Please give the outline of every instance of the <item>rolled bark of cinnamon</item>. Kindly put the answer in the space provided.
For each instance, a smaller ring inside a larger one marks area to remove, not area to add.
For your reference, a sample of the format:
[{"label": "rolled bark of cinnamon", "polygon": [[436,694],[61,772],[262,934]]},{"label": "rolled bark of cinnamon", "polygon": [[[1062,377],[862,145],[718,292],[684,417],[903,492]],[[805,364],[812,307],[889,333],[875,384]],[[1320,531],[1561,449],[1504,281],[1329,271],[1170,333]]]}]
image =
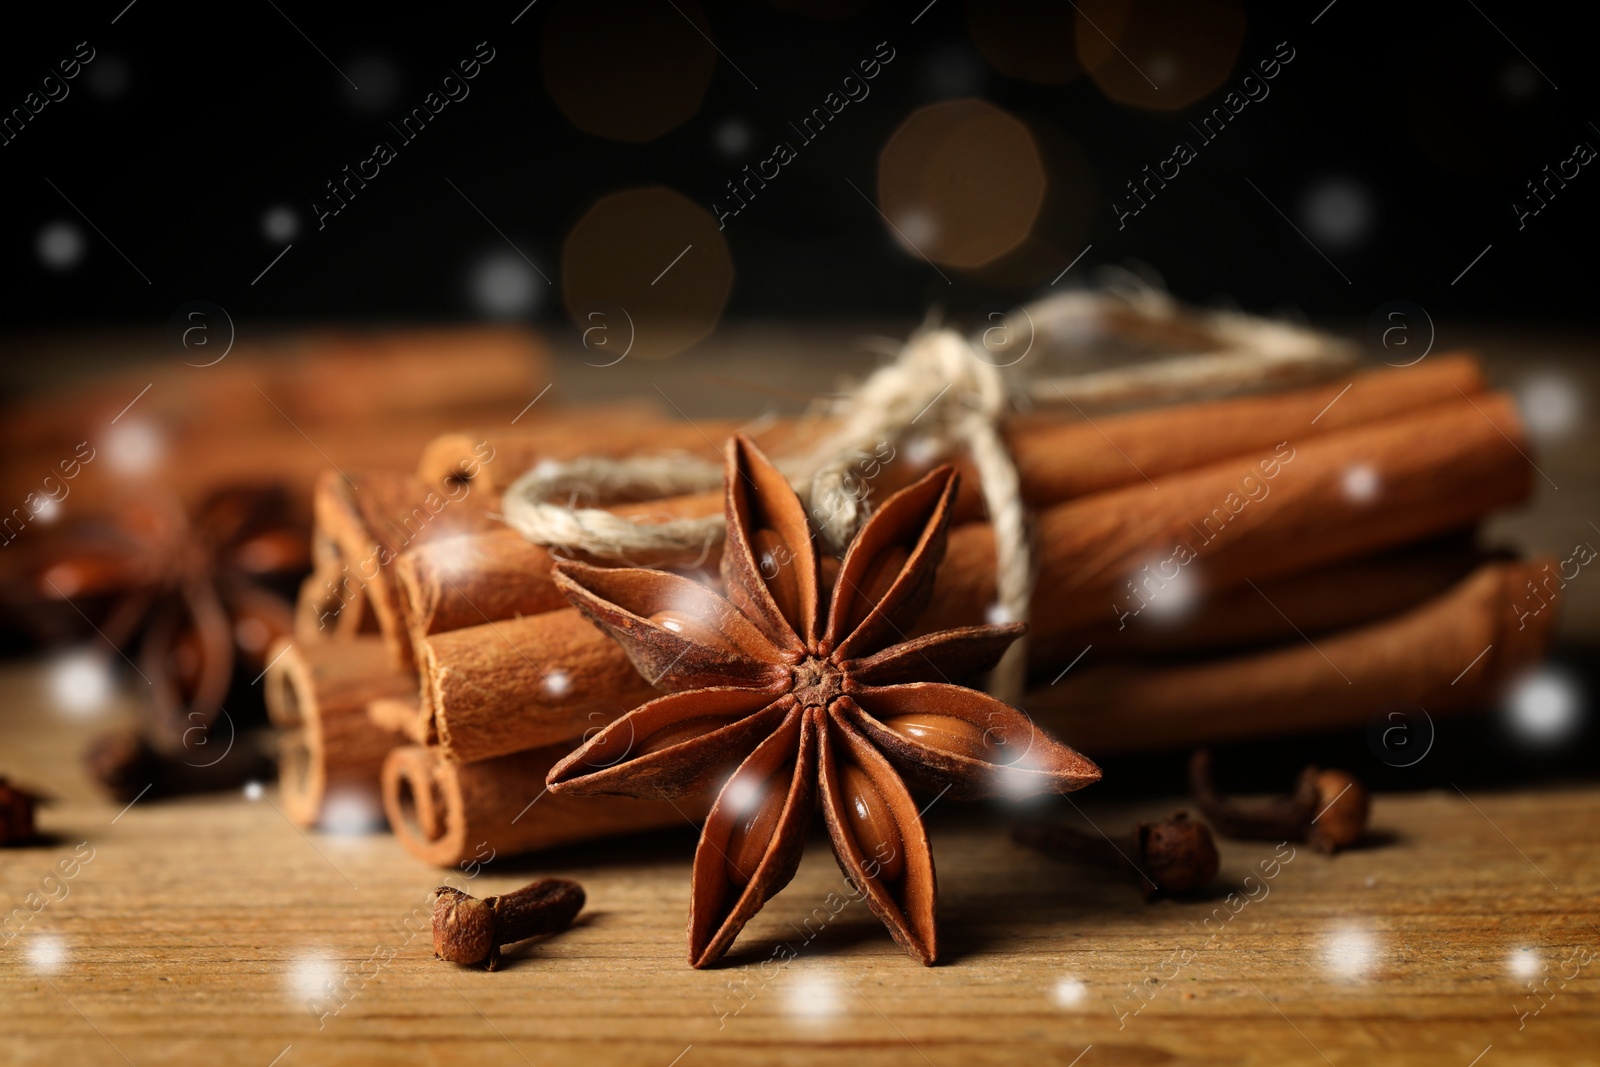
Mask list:
[{"label": "rolled bark of cinnamon", "polygon": [[[1037,516],[1037,573],[1031,631],[1046,645],[1060,634],[1139,613],[1144,592],[1157,597],[1176,573],[1205,595],[1356,558],[1470,525],[1485,513],[1524,500],[1532,484],[1524,434],[1513,402],[1505,394],[1484,394],[1470,401],[1464,397],[1376,424],[1316,437],[1275,452],[1244,456],[1165,478],[1161,485],[1137,484],[1046,509]],[[980,621],[995,598],[994,533],[987,525],[969,524],[952,531],[930,608],[918,624],[919,633]]]},{"label": "rolled bark of cinnamon", "polygon": [[1088,754],[1169,748],[1360,725],[1388,709],[1422,707],[1431,715],[1485,706],[1516,676],[1536,663],[1548,646],[1556,611],[1542,611],[1525,622],[1517,615],[1526,584],[1547,560],[1485,564],[1445,594],[1398,617],[1329,636],[1263,652],[1175,666],[1108,664],[1070,673],[1058,684],[1032,691],[1024,703],[1040,724]]},{"label": "rolled bark of cinnamon", "polygon": [[[1288,438],[1337,432],[1401,414],[1481,390],[1484,381],[1476,361],[1468,356],[1448,356],[1409,369],[1368,371],[1341,385],[1195,404],[1109,417],[1092,424],[1030,415],[1013,419],[1006,430],[1028,504],[1039,508],[1266,448]],[[397,567],[413,642],[433,633],[566,607],[550,576],[551,552],[506,528],[415,546]],[[717,514],[722,504],[717,492],[612,508],[619,514],[679,518]],[[452,456],[465,463],[471,441],[487,438],[467,434],[436,440],[418,475],[430,485]],[[534,461],[545,437],[528,435],[521,444],[497,443],[498,476]],[[981,520],[983,507],[977,476],[970,474],[962,480],[952,522]],[[884,493],[925,471],[904,460],[886,465],[876,489]],[[660,439],[681,443],[700,431],[685,426]],[[657,565],[671,559],[634,560],[639,565]],[[715,567],[720,544],[705,562]],[[492,482],[478,487],[498,491]]]},{"label": "rolled bark of cinnamon", "polygon": [[[1059,655],[1064,636],[1119,619],[1131,579],[1147,559],[1168,560],[1175,547],[1194,540],[1195,584],[1208,595],[1353,559],[1462,528],[1496,508],[1524,498],[1531,480],[1513,404],[1502,395],[1487,395],[1308,440],[1266,477],[1251,455],[1165,478],[1160,488],[1144,484],[1097,494],[1045,510],[1039,515],[1033,633],[1044,655]],[[652,692],[615,644],[570,609],[433,635],[423,640],[422,672],[441,749],[448,759],[472,761],[573,736],[631,708]],[[969,524],[953,530],[930,607],[918,632],[982,623],[995,599],[993,532],[987,525]],[[1271,490],[1253,500],[1241,495],[1241,478],[1250,473]],[[1358,494],[1347,490],[1351,470],[1359,471]],[[1236,512],[1228,501],[1247,501]]]},{"label": "rolled bark of cinnamon", "polygon": [[464,485],[445,490],[428,487],[410,475],[384,471],[327,471],[319,478],[314,499],[315,522],[320,536],[337,549],[338,577],[334,589],[324,595],[342,606],[351,602],[371,611],[395,664],[404,667],[414,667],[410,638],[404,622],[393,563],[407,547],[440,538],[490,529],[492,523]]},{"label": "rolled bark of cinnamon", "polygon": [[693,819],[705,813],[704,802],[676,804],[619,797],[568,797],[551,795],[544,788],[545,777],[554,763],[572,750],[568,743],[465,765],[442,760],[435,750],[419,746],[400,747],[389,753],[382,770],[383,805],[390,824],[404,849],[422,861],[445,868],[469,859],[486,859],[649,829],[693,824]]},{"label": "rolled bark of cinnamon", "polygon": [[[532,543],[512,528],[500,527],[481,533],[460,535],[420,544],[400,557],[395,567],[407,624],[414,645],[430,634],[567,607],[567,603],[552,581],[552,567],[556,557],[550,548]],[[606,510],[640,521],[700,517],[721,512],[722,493],[709,492],[647,502],[614,506]],[[631,561],[643,567],[683,561],[665,556]]]},{"label": "rolled bark of cinnamon", "polygon": [[1388,552],[1230,590],[1200,600],[1189,614],[1147,621],[1142,617],[1127,625],[1111,623],[1054,636],[1047,642],[1034,641],[1029,653],[1039,664],[1067,664],[1092,648],[1082,661],[1087,665],[1110,658],[1232,653],[1350,628],[1405,612],[1442,594],[1490,558],[1472,546],[1473,531],[1465,532]]},{"label": "rolled bark of cinnamon", "polygon": [[299,827],[316,826],[330,797],[345,797],[379,811],[379,776],[387,753],[406,739],[376,725],[368,715],[368,703],[379,698],[406,698],[415,693],[415,677],[394,667],[380,638],[368,637],[341,643],[304,646],[282,642],[275,649],[264,679],[265,699],[271,721],[283,731],[280,744],[280,786],[285,814]]}]

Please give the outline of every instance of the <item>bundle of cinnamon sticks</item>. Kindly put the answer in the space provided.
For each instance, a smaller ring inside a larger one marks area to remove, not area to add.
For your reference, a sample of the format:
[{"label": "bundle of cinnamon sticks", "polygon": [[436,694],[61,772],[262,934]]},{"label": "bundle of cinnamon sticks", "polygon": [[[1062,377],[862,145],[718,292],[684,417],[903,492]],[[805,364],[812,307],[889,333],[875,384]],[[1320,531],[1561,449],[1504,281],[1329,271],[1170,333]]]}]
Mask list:
[{"label": "bundle of cinnamon sticks", "polygon": [[[1475,359],[1459,354],[1277,394],[1201,402],[1099,418],[1017,415],[1003,427],[1032,516],[1037,576],[1032,602],[1029,712],[1088,755],[1359,725],[1387,706],[1424,702],[1431,712],[1486,706],[1504,683],[1543,654],[1554,612],[1519,618],[1514,597],[1538,567],[1477,549],[1473,530],[1485,515],[1525,499],[1532,485],[1527,443],[1511,400],[1488,389]],[[520,430],[445,434],[424,448],[416,472],[325,471],[315,493],[314,573],[302,589],[293,648],[276,667],[276,718],[296,733],[285,754],[285,790],[302,792],[290,808],[309,824],[337,786],[379,796],[394,830],[411,853],[439,865],[630,830],[678,824],[696,813],[635,800],[565,802],[543,795],[544,770],[588,734],[654,694],[618,646],[565,604],[551,580],[554,551],[529,543],[499,520],[499,493],[540,460],[685,450],[709,458],[733,424],[679,423],[638,411],[581,410]],[[995,599],[994,542],[974,477],[965,479],[933,600],[919,626],[928,631],[984,621]],[[720,493],[606,505],[625,516],[684,517],[717,513]],[[766,424],[759,443],[778,456],[796,449],[825,428],[813,419]],[[870,491],[883,495],[927,470],[905,454],[882,463]],[[714,583],[716,558],[632,560],[677,568]]]}]

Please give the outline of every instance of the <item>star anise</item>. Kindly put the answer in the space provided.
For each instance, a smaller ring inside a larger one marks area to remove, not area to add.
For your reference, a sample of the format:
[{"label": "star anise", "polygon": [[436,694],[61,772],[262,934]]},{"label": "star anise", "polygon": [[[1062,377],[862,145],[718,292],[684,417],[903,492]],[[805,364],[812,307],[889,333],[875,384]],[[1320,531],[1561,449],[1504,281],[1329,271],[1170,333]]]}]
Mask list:
[{"label": "star anise", "polygon": [[690,964],[700,968],[720,958],[749,919],[794,876],[819,798],[839,866],[903,948],[926,965],[937,958],[934,866],[918,807],[902,778],[964,797],[1074,791],[1101,777],[1094,763],[1037,729],[1024,713],[979,691],[950,683],[990,668],[1026,627],[1019,624],[971,626],[906,640],[904,631],[931,596],[958,476],[945,466],[886,500],[849,546],[825,611],[817,552],[804,508],[787,481],[745,437],[730,441],[726,482],[727,539],[721,566],[726,599],[688,579],[661,571],[560,564],[557,579],[572,604],[616,638],[641,672],[667,694],[614,721],[550,771],[551,792],[675,799],[709,791],[733,764],[703,827],[694,862],[688,938]]}]

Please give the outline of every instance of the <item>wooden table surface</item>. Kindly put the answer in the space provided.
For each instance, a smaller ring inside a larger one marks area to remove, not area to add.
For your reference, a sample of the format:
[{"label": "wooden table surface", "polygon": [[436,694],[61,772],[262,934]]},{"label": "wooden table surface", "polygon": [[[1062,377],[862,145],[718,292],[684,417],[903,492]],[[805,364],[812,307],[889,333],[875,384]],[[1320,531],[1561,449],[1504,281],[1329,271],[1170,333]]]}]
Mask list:
[{"label": "wooden table surface", "polygon": [[[1456,1067],[1600,1063],[1600,787],[1586,782],[1377,795],[1372,846],[1333,857],[1261,843],[1222,842],[1223,870],[1213,899],[1144,903],[1125,881],[1036,857],[1007,840],[1007,811],[938,804],[928,816],[940,877],[941,966],[925,970],[904,956],[860,903],[829,915],[829,895],[845,888],[823,838],[814,838],[797,879],[752,922],[722,967],[694,972],[683,960],[693,830],[491,864],[450,880],[484,896],[547,874],[580,879],[590,904],[573,931],[512,952],[502,972],[467,971],[433,960],[427,934],[410,931],[440,873],[411,859],[388,837],[300,833],[278,812],[276,792],[118,806],[97,798],[77,767],[83,741],[128,710],[77,720],[53,709],[42,664],[0,666],[0,772],[53,789],[60,800],[40,813],[50,843],[0,853],[0,1064],[12,1064],[516,1064],[613,1064],[884,1063],[947,1067],[970,1063],[1127,1064],[1441,1064]],[[1541,466],[1558,484],[1526,515],[1496,523],[1496,534],[1528,547],[1562,551],[1581,535],[1598,486],[1592,420],[1578,437],[1543,453]],[[1180,799],[1122,800],[1082,795],[1085,815],[1107,830],[1173,811]],[[1600,629],[1600,584],[1575,589],[1563,640],[1591,648]],[[734,338],[701,364],[729,377],[756,378],[740,361],[752,338]],[[1538,355],[1593,387],[1595,378],[1574,344],[1550,343]],[[759,377],[770,387],[815,390],[821,370],[805,361]],[[562,380],[574,397],[607,394],[620,380],[578,371]],[[1490,361],[1502,381],[1522,370],[1527,351],[1506,342]],[[702,415],[708,390],[680,377],[672,392]],[[620,367],[646,384],[659,372]]]}]

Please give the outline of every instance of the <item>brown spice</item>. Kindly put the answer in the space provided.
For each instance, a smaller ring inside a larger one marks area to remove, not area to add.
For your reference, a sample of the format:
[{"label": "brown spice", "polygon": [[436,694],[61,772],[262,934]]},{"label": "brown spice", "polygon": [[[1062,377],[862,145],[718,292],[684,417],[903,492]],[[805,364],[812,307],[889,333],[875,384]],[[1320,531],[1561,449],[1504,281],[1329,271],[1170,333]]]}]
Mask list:
[{"label": "brown spice", "polygon": [[1210,752],[1202,749],[1195,752],[1190,763],[1191,791],[1208,820],[1225,836],[1245,839],[1305,841],[1328,855],[1357,843],[1364,833],[1369,813],[1369,795],[1363,783],[1343,770],[1323,770],[1312,764],[1303,769],[1292,794],[1249,803],[1219,795],[1212,780]]},{"label": "brown spice", "polygon": [[1058,858],[1087,862],[1132,877],[1147,901],[1158,893],[1183,894],[1203,888],[1216,876],[1220,861],[1210,830],[1202,823],[1188,819],[1188,812],[1179,812],[1166,821],[1138,824],[1130,833],[1114,837],[1087,834],[1067,826],[1048,824],[1024,824],[1014,829],[1013,840]]},{"label": "brown spice", "polygon": [[642,675],[672,694],[644,704],[608,726],[552,769],[547,780],[553,795],[611,793],[676,801],[725,782],[704,826],[694,865],[689,936],[690,964],[702,968],[722,956],[748,920],[795,875],[819,798],[838,864],[898,942],[924,965],[936,961],[935,884],[930,845],[904,778],[952,790],[958,796],[1071,791],[1100,778],[1095,764],[1036,728],[1024,714],[986,694],[949,683],[991,666],[1024,628],[1018,625],[969,626],[907,641],[904,634],[931,594],[959,479],[943,467],[883,502],[849,547],[827,606],[818,555],[804,507],[788,483],[746,437],[732,440],[725,483],[728,537],[721,563],[726,600],[688,579],[658,571],[559,564],[555,580],[577,608],[616,640]]},{"label": "brown spice", "polygon": [[585,892],[579,883],[564,879],[543,879],[508,894],[480,899],[445,885],[436,889],[433,912],[433,944],[438,959],[465,965],[484,965],[491,971],[499,968],[501,947],[538,936],[559,932],[568,928],[585,903]]},{"label": "brown spice", "polygon": [[[276,772],[275,764],[247,738],[236,739],[236,748],[217,758],[198,748],[189,750],[191,759],[178,758],[159,751],[138,728],[108,731],[93,740],[83,755],[88,774],[115,800],[128,803],[141,796],[147,799],[231,790],[253,780],[270,779]],[[215,747],[220,750],[224,742],[220,739]]]}]

